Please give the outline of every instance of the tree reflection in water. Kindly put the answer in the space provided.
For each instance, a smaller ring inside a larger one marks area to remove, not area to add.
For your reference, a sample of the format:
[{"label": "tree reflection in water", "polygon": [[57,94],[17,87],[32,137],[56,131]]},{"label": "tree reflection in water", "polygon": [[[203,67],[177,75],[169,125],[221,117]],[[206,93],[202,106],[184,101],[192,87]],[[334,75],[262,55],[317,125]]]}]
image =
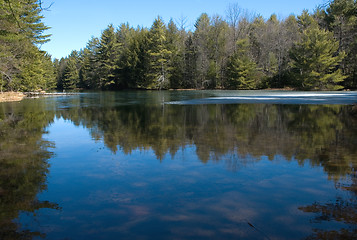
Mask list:
[{"label": "tree reflection in water", "polygon": [[296,161],[301,165],[309,164],[314,167],[322,167],[328,177],[344,194],[327,203],[314,202],[307,206],[299,206],[300,211],[314,214],[312,221],[317,222],[330,221],[345,223],[345,227],[338,229],[315,229],[311,239],[349,239],[357,236],[356,228],[347,226],[356,226],[357,210],[356,196],[357,134],[357,119],[352,105],[284,105],[262,104],[191,105],[187,106],[177,105],[162,105],[161,94],[147,94],[154,99],[142,98],[143,93],[138,93],[134,96],[123,95],[113,94],[102,94],[97,97],[73,97],[66,100],[61,99],[57,101],[44,99],[16,105],[12,104],[2,104],[0,110],[0,234],[1,239],[14,239],[29,238],[42,233],[29,231],[17,232],[18,226],[13,220],[17,218],[20,211],[34,212],[40,208],[59,208],[57,204],[46,202],[38,202],[35,196],[46,188],[46,178],[49,168],[48,159],[52,157],[49,148],[54,147],[52,143],[42,139],[46,129],[55,117],[69,120],[78,126],[84,126],[89,130],[94,140],[102,139],[107,147],[115,154],[119,151],[129,154],[136,150],[153,150],[158,160],[163,160],[167,154],[174,156],[181,150],[188,146],[195,146],[197,156],[203,164],[213,161],[225,161],[228,169],[234,171],[253,163],[261,161],[262,156],[267,156],[272,162],[278,155],[289,161]]},{"label": "tree reflection in water", "polygon": [[44,110],[43,106],[37,105],[20,105],[13,103],[9,103],[0,105],[0,206],[0,239],[8,240],[19,239],[31,239],[35,236],[45,237],[44,233],[27,230],[18,231],[19,227],[15,220],[21,212],[35,213],[36,210],[43,208],[59,209],[59,205],[45,201],[38,201],[36,196],[40,192],[46,189],[46,179],[49,167],[48,160],[52,154],[47,150],[52,147],[52,143],[43,139],[42,136],[45,131],[46,126],[53,121],[54,113],[48,112]]},{"label": "tree reflection in water", "polygon": [[[353,106],[331,105],[275,105],[253,104],[236,105],[160,106],[132,105],[128,106],[96,108],[74,108],[58,113],[62,118],[71,120],[77,125],[82,125],[89,128],[94,139],[103,139],[107,147],[114,153],[120,149],[129,155],[134,149],[153,149],[158,159],[162,160],[167,153],[174,156],[180,148],[190,145],[196,145],[196,154],[203,163],[210,161],[226,161],[229,168],[234,171],[253,161],[260,161],[261,156],[268,156],[271,161],[279,154],[289,161],[298,161],[300,165],[309,164],[315,167],[322,167],[327,174],[329,179],[335,182],[336,187],[346,191],[345,196],[336,196],[335,200],[328,203],[313,203],[309,206],[302,206],[298,208],[304,212],[314,213],[313,221],[337,221],[356,226],[357,214],[356,189],[357,145],[357,121]],[[351,239],[357,236],[357,229],[352,227],[333,230],[315,229],[311,239]],[[247,155],[251,156],[247,162],[243,161]]]}]

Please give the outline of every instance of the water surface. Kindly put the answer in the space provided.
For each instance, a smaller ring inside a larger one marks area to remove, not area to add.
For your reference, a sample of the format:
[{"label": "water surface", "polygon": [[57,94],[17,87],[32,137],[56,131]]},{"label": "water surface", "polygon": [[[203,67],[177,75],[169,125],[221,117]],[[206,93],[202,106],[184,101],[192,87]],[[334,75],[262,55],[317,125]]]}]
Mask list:
[{"label": "water surface", "polygon": [[19,103],[1,103],[0,109],[0,239],[354,239],[357,235],[357,177],[357,110],[355,105],[357,96],[354,92],[309,92],[201,91],[129,91],[125,92],[88,93],[72,96],[27,99]]}]

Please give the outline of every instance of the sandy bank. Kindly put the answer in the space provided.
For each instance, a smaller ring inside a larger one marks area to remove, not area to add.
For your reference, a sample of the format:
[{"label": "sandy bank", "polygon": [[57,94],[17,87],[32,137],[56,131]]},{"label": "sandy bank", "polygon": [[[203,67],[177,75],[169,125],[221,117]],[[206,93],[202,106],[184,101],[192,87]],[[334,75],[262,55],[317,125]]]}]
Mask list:
[{"label": "sandy bank", "polygon": [[1,93],[0,94],[0,102],[7,102],[16,101],[20,101],[26,96],[23,93],[19,92],[3,92]]}]

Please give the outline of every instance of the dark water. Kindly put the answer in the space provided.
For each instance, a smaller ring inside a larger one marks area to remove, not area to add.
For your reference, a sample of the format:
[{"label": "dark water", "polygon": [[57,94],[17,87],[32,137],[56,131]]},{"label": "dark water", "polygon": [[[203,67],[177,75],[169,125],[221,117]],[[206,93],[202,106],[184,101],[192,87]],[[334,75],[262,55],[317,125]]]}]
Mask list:
[{"label": "dark water", "polygon": [[0,103],[0,239],[355,239],[357,235],[357,108],[353,103],[357,103],[357,93],[311,93],[214,91],[91,93],[69,96],[27,99],[19,103]]}]

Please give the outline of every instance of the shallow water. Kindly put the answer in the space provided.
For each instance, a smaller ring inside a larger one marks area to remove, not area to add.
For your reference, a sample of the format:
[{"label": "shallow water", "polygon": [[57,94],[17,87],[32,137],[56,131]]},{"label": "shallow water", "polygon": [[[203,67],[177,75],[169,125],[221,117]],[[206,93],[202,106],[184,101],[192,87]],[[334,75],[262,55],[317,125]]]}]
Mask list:
[{"label": "shallow water", "polygon": [[0,109],[0,239],[245,239],[352,239],[357,236],[357,200],[356,195],[357,137],[356,94],[352,92],[332,92],[220,91],[130,91],[126,92],[87,93],[71,96],[27,99],[19,103],[1,103]]}]

